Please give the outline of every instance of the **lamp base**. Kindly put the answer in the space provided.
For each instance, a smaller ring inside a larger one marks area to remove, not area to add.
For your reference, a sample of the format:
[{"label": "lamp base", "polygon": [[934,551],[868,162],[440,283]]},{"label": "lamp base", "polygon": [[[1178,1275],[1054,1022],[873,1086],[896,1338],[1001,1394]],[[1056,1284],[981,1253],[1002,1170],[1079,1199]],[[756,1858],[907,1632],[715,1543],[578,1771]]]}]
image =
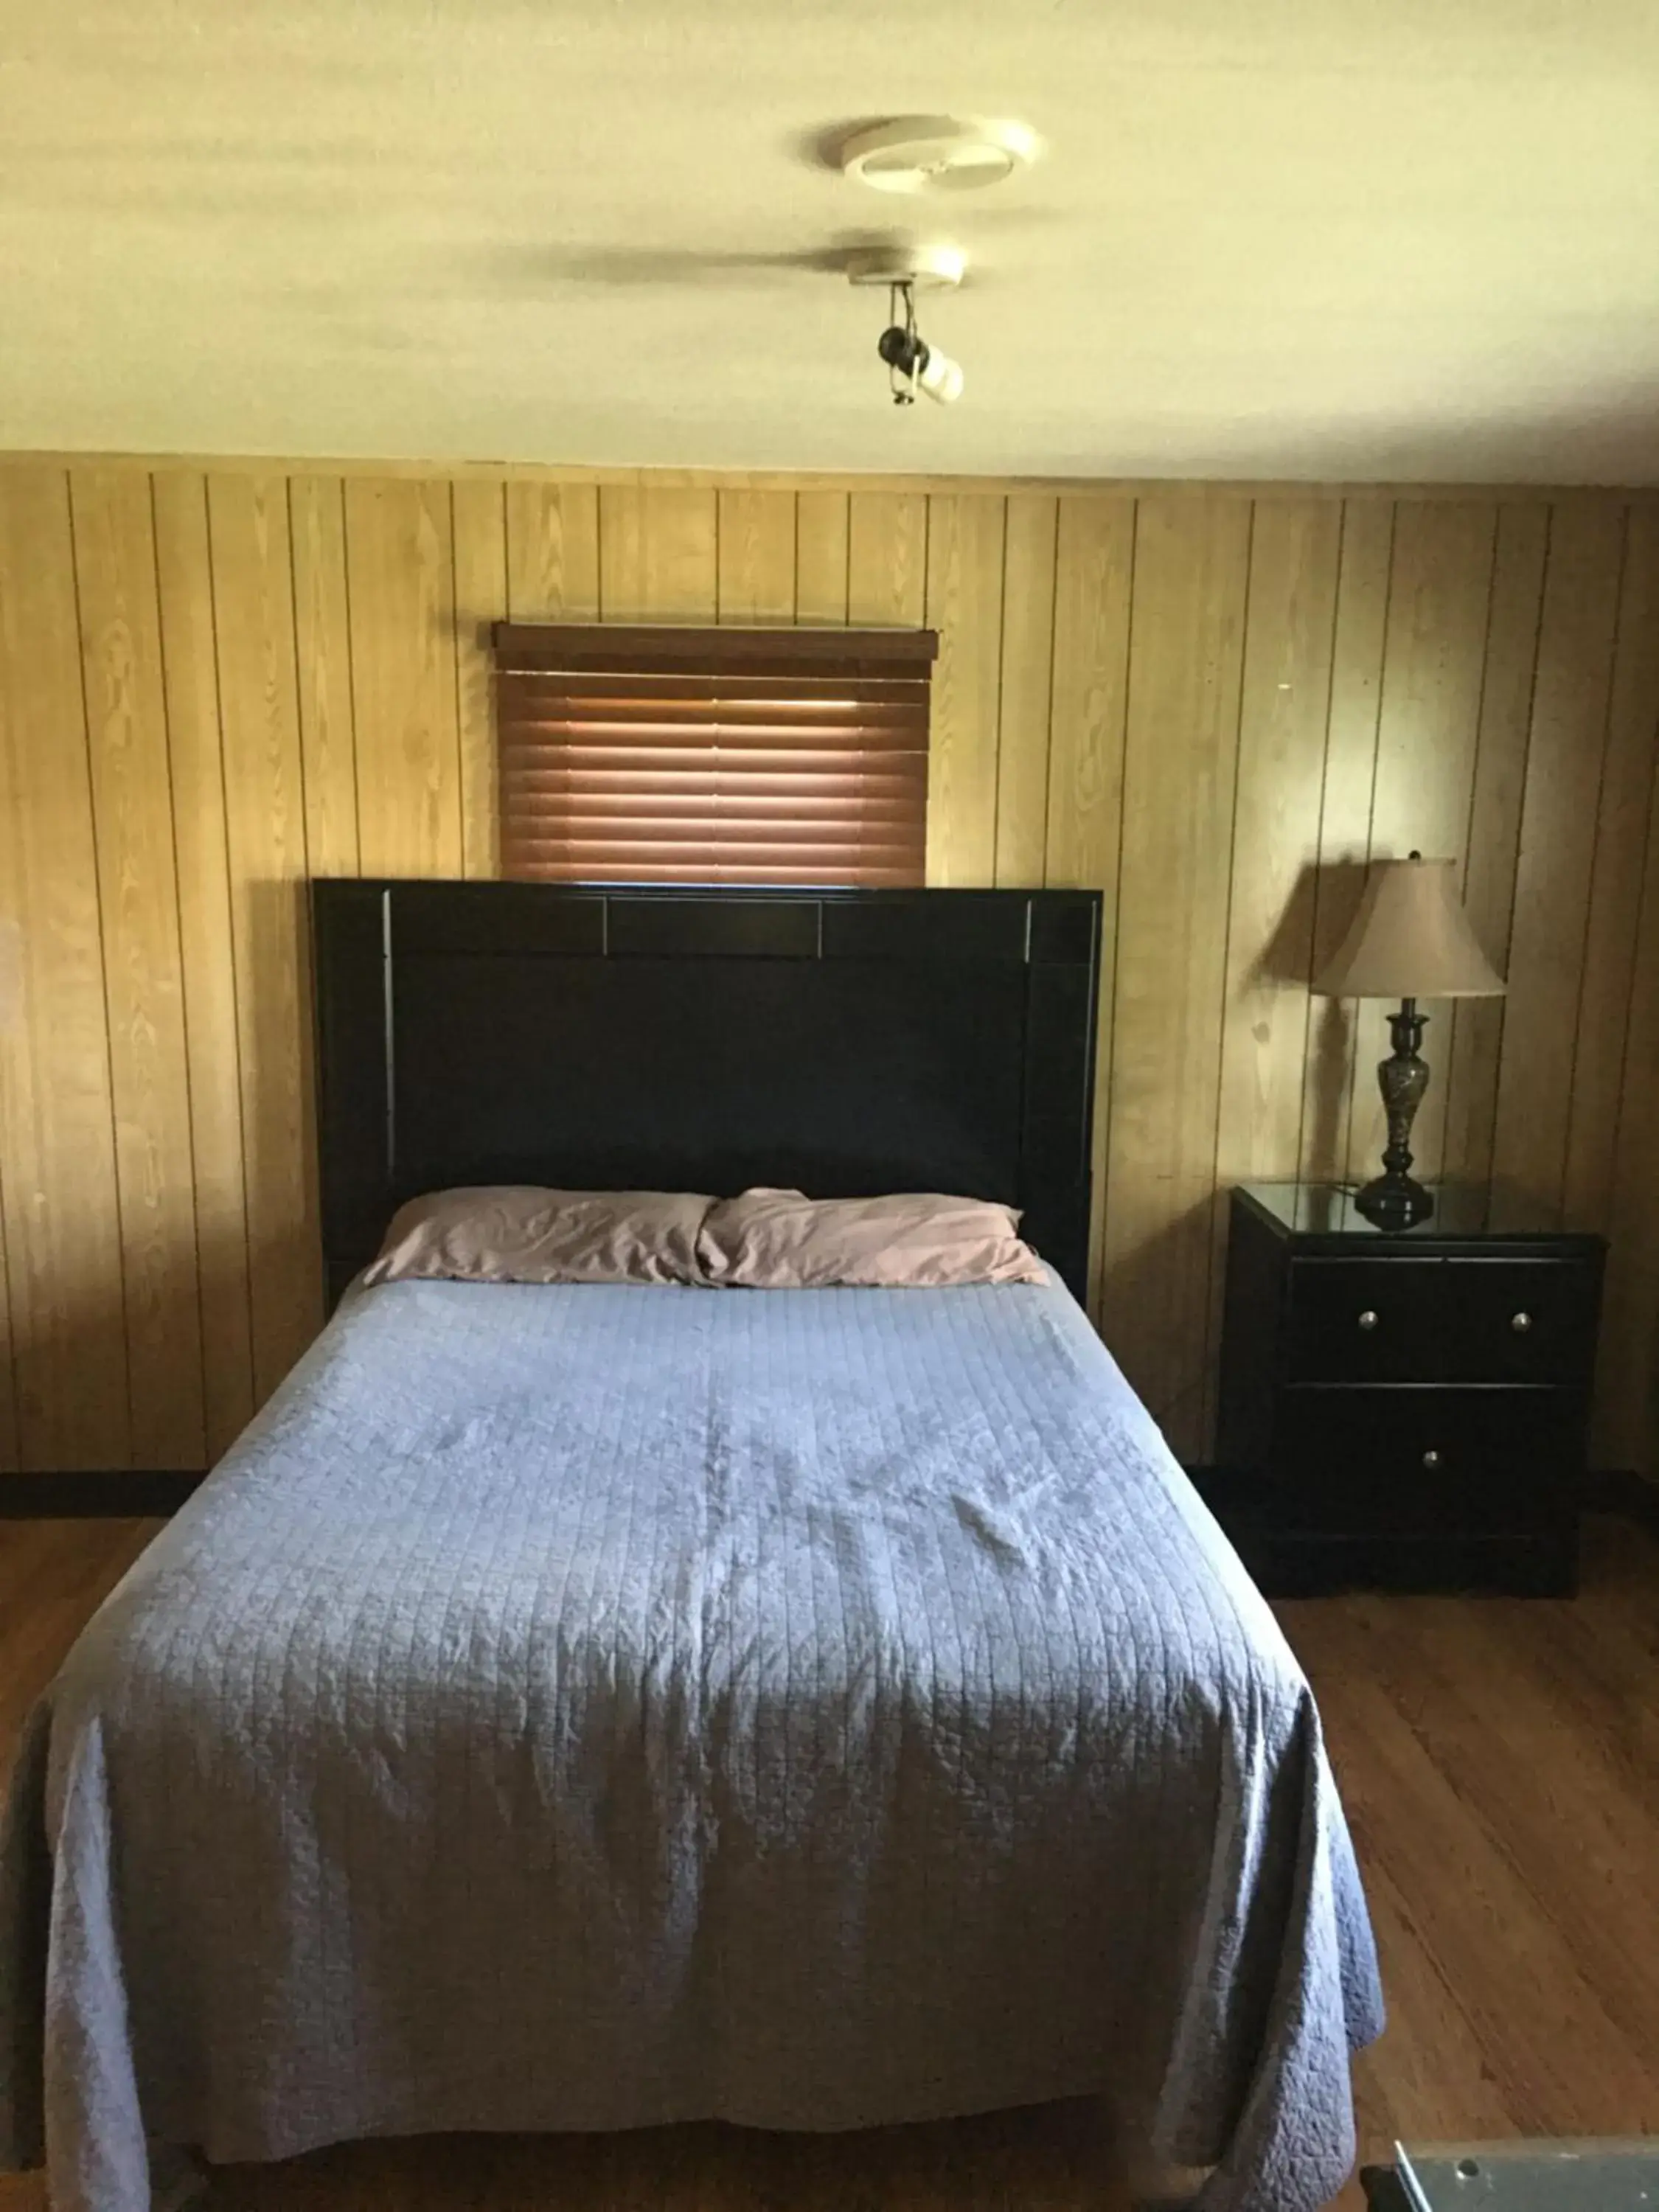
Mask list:
[{"label": "lamp base", "polygon": [[1357,1210],[1374,1224],[1383,1230],[1405,1231],[1433,1214],[1434,1197],[1425,1187],[1406,1173],[1390,1171],[1373,1180],[1354,1195],[1353,1203]]},{"label": "lamp base", "polygon": [[1383,1230],[1405,1231],[1432,1214],[1433,1197],[1408,1174],[1413,1158],[1408,1145],[1413,1122],[1429,1080],[1429,1069],[1417,1051],[1428,1018],[1419,1013],[1415,999],[1407,998],[1389,1018],[1393,1053],[1378,1066],[1378,1079],[1387,1120],[1389,1140],[1382,1154],[1383,1174],[1365,1186],[1354,1198],[1357,1210]]}]

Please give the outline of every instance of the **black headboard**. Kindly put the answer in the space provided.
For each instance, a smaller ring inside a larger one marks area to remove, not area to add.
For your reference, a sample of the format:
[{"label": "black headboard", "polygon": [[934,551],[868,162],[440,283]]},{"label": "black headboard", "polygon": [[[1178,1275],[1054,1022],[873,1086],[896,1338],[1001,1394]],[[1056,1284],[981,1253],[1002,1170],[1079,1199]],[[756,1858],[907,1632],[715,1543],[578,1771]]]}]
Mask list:
[{"label": "black headboard", "polygon": [[1091,1199],[1090,1152],[1101,897],[1091,891],[609,890],[524,883],[349,880],[313,884],[323,1240],[331,1303],[377,1249],[394,1207],[421,1192],[456,1184],[516,1182],[581,1188],[696,1188],[723,1195],[752,1184],[789,1185],[823,1197],[926,1188],[1000,1200],[1025,1209],[1025,1232],[1079,1297],[1084,1295]]}]

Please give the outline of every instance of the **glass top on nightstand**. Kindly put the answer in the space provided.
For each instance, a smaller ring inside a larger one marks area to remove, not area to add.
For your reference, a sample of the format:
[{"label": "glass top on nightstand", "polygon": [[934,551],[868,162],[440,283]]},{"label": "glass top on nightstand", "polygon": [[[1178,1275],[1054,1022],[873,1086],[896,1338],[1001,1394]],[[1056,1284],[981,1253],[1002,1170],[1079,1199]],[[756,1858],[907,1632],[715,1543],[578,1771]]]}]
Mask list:
[{"label": "glass top on nightstand", "polygon": [[1354,1202],[1359,1183],[1252,1182],[1243,1186],[1252,1199],[1285,1227],[1299,1234],[1422,1242],[1441,1237],[1534,1237],[1559,1234],[1565,1226],[1558,1207],[1537,1200],[1512,1186],[1449,1183],[1427,1186],[1435,1201],[1434,1212],[1425,1220],[1407,1230],[1381,1228],[1358,1212]]},{"label": "glass top on nightstand", "polygon": [[1617,2139],[1538,2139],[1487,2143],[1396,2145],[1396,2173],[1413,2212],[1659,2212],[1659,2136]]}]

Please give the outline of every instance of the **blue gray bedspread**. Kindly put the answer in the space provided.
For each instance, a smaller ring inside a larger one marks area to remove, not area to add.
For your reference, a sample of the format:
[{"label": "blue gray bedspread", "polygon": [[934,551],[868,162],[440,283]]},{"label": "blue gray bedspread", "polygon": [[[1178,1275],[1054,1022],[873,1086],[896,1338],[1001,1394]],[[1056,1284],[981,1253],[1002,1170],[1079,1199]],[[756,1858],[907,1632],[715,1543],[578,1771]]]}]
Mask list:
[{"label": "blue gray bedspread", "polygon": [[0,1863],[0,2165],[47,2154],[57,2212],[146,2212],[146,2142],[198,2146],[212,2160],[273,2159],[336,2139],[444,2129],[606,2129],[708,2115],[769,2127],[836,2129],[1101,2091],[1182,2164],[1210,2166],[1212,2207],[1305,2212],[1340,2186],[1353,2155],[1348,2056],[1382,2024],[1371,1932],[1309,1688],[1267,1608],[1074,1304],[1060,1287],[757,1293],[406,1283],[356,1296],[216,1473],[102,1607],[33,1720],[15,1781]]}]

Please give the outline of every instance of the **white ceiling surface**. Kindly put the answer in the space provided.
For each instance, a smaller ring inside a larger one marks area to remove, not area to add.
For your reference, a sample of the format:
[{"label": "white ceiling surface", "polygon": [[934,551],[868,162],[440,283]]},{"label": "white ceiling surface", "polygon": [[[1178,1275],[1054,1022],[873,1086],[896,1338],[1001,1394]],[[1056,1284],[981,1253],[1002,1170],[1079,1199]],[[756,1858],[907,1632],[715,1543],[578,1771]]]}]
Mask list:
[{"label": "white ceiling surface", "polygon": [[[23,448],[529,460],[732,469],[1618,483],[1659,482],[1659,4],[1651,0],[0,0],[0,446]],[[827,125],[886,113],[1012,113],[1043,132],[1047,159],[999,190],[927,208],[849,184],[809,150]],[[886,302],[809,264],[829,246],[907,226],[969,249],[970,283],[923,319],[969,374],[960,405],[894,410],[873,349]]]}]

